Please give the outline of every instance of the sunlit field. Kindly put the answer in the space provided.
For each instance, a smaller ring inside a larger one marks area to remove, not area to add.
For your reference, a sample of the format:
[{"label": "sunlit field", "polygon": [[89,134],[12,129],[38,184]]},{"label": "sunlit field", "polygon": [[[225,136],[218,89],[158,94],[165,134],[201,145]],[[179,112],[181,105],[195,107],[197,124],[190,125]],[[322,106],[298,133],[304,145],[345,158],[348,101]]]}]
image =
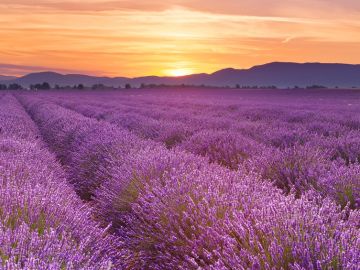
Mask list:
[{"label": "sunlit field", "polygon": [[0,268],[13,269],[262,269],[360,269],[360,90],[293,90],[164,88],[160,89],[124,89],[109,91],[92,90],[76,91],[0,91],[0,255]]}]

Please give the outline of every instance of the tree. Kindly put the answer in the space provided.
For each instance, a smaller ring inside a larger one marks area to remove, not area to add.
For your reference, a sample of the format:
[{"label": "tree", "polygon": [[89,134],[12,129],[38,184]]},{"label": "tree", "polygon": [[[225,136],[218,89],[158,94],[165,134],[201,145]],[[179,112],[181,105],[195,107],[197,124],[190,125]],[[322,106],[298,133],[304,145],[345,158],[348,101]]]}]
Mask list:
[{"label": "tree", "polygon": [[100,89],[104,88],[105,86],[102,84],[94,84],[92,87],[93,90]]},{"label": "tree", "polygon": [[82,90],[84,89],[84,85],[83,84],[79,84],[77,87],[77,89]]},{"label": "tree", "polygon": [[44,82],[41,84],[38,83],[34,85],[30,85],[30,89],[33,90],[49,90],[51,87],[49,83],[45,82]]},{"label": "tree", "polygon": [[20,90],[24,88],[20,85],[16,83],[11,83],[13,84],[9,84],[8,87],[9,90]]},{"label": "tree", "polygon": [[4,84],[0,84],[0,90],[7,90],[7,85]]},{"label": "tree", "polygon": [[308,89],[326,89],[327,87],[326,86],[318,85],[312,85],[310,86],[305,87]]},{"label": "tree", "polygon": [[43,82],[40,89],[47,90],[51,88],[50,84],[47,82]]},{"label": "tree", "polygon": [[128,82],[125,86],[126,89],[131,89],[131,86]]}]

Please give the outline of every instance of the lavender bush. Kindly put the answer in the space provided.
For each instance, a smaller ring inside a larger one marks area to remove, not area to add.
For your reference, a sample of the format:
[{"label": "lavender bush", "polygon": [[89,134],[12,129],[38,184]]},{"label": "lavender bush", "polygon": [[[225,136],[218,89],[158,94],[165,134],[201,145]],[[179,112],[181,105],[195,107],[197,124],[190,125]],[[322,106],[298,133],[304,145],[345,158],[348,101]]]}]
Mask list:
[{"label": "lavender bush", "polygon": [[109,269],[116,265],[120,265],[117,259],[119,255],[113,252],[117,240],[101,229],[96,222],[92,221],[90,208],[81,202],[67,182],[63,171],[52,154],[45,149],[35,125],[22,107],[13,96],[7,95],[0,100],[0,115],[5,117],[1,120],[0,155],[0,263],[1,269]]},{"label": "lavender bush", "polygon": [[216,162],[231,169],[237,169],[240,164],[249,159],[254,155],[260,153],[260,149],[262,146],[254,141],[239,134],[231,132],[212,130],[203,130],[200,132],[196,133],[180,146],[182,148],[196,154],[208,157],[210,162]]},{"label": "lavender bush", "polygon": [[[97,102],[90,96],[88,102],[82,100],[82,106],[78,106],[77,102],[68,102],[56,100],[59,104],[88,116],[95,117],[106,115],[103,119],[124,128],[135,131],[138,135],[159,141],[158,138],[166,138],[166,134],[172,133],[171,128],[157,124],[150,128],[148,123],[157,123],[175,120],[183,126],[182,130],[187,130],[186,135],[181,137],[180,143],[187,151],[209,157],[211,161],[236,169],[243,159],[238,160],[235,153],[242,153],[236,150],[241,148],[249,150],[249,141],[255,141],[259,144],[251,143],[258,151],[247,161],[251,163],[260,162],[263,166],[253,166],[254,171],[264,174],[263,168],[266,157],[271,160],[273,154],[281,159],[286,159],[290,152],[298,152],[286,166],[285,160],[277,164],[283,172],[273,172],[273,176],[265,175],[264,179],[269,179],[287,193],[292,189],[299,197],[303,190],[314,188],[323,194],[324,188],[318,186],[318,178],[328,174],[331,166],[327,161],[345,160],[347,164],[358,163],[358,149],[357,122],[353,115],[354,108],[347,108],[341,115],[335,113],[339,110],[329,99],[329,104],[320,99],[323,105],[319,107],[311,104],[312,100],[306,100],[310,105],[303,105],[304,109],[295,104],[293,107],[280,105],[275,109],[273,101],[260,107],[258,99],[252,104],[239,100],[241,105],[228,105],[227,101],[222,104],[200,101],[196,98],[188,100],[184,103],[180,98],[166,98],[161,101],[155,101],[151,95],[132,98],[128,96],[125,102],[117,100],[115,95],[105,99],[101,102]],[[233,144],[234,138],[245,136],[244,143]],[[132,119],[132,127],[117,119]],[[311,161],[301,162],[314,152],[312,148],[316,149]],[[104,107],[102,102],[109,102],[111,106],[111,110]],[[151,134],[156,126],[156,137],[143,134]],[[214,140],[218,133],[225,135]],[[138,132],[133,126],[139,127],[142,131]],[[302,147],[302,150],[291,150]],[[287,97],[286,102],[292,102]],[[86,106],[86,112],[81,108]],[[161,140],[168,146],[166,140]],[[261,145],[269,146],[263,149]],[[330,180],[327,186],[332,185]],[[190,143],[196,138],[195,143]],[[180,144],[176,142],[172,146]],[[279,147],[280,151],[274,150]]]},{"label": "lavender bush", "polygon": [[[235,104],[233,97],[220,102],[209,95],[205,101],[198,95],[185,99],[177,94],[166,96],[109,92],[105,96],[96,92],[86,93],[40,93],[37,97],[22,93],[19,98],[39,127],[44,139],[62,162],[78,194],[91,202],[96,220],[103,226],[110,224],[109,232],[121,241],[117,248],[118,264],[127,269],[356,269],[360,262],[359,221],[358,199],[357,160],[333,156],[331,141],[336,140],[340,146],[346,131],[357,132],[356,118],[347,123],[344,117],[355,112],[349,107],[341,117],[332,117],[338,108],[329,101],[319,108],[307,103],[303,108],[279,105],[278,101],[251,97],[251,101],[257,100],[256,106],[239,98]],[[166,141],[168,134],[178,134],[182,134],[179,140],[169,145]],[[328,114],[334,123],[334,132],[330,132],[332,125],[310,125],[309,121],[329,123]],[[357,152],[353,146],[348,153]],[[355,135],[350,141],[356,143]]]}]

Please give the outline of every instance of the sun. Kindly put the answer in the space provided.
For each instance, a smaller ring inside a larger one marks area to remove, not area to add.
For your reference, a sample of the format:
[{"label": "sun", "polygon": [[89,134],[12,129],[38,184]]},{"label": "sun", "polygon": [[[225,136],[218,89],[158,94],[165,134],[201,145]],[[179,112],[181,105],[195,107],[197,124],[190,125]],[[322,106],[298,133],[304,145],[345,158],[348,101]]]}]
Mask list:
[{"label": "sun", "polygon": [[192,70],[191,69],[179,68],[177,69],[168,70],[166,73],[171,76],[176,77],[184,76],[192,74]]}]

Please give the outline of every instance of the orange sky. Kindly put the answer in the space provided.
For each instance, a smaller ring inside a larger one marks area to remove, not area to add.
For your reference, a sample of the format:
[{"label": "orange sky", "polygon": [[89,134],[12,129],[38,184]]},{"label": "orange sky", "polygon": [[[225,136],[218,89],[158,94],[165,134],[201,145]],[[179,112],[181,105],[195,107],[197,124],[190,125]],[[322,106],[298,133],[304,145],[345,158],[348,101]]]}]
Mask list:
[{"label": "orange sky", "polygon": [[166,75],[180,75],[189,73],[212,72],[225,67],[245,68],[258,64],[275,61],[360,63],[360,0],[243,0],[148,0],[144,1],[124,0],[117,1],[97,0],[78,1],[68,0],[0,0],[0,75],[19,75],[36,71],[51,70],[66,73],[86,73],[96,75],[119,76]]}]

